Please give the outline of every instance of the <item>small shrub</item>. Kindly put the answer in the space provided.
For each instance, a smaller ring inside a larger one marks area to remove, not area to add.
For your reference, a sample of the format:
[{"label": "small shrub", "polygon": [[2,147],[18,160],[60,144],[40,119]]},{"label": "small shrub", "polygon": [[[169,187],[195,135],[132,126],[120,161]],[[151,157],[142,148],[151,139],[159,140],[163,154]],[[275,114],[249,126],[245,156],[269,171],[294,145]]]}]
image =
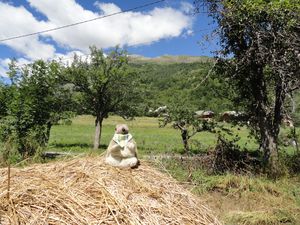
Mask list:
[{"label": "small shrub", "polygon": [[16,145],[13,142],[11,138],[10,140],[5,143],[1,142],[0,143],[0,167],[8,166],[6,165],[9,163],[14,164],[18,162],[23,158],[17,149]]},{"label": "small shrub", "polygon": [[286,153],[281,155],[281,160],[282,164],[286,167],[291,174],[299,174],[300,172],[300,152],[295,152],[297,153],[290,155],[292,154],[286,154]]},{"label": "small shrub", "polygon": [[212,156],[211,170],[215,173],[224,173],[230,171],[236,173],[251,173],[255,172],[256,173],[260,172],[261,164],[260,158],[261,158],[259,151],[251,152],[246,150],[242,151],[239,146],[234,142],[236,140],[230,141],[219,135],[215,149],[211,152]]}]

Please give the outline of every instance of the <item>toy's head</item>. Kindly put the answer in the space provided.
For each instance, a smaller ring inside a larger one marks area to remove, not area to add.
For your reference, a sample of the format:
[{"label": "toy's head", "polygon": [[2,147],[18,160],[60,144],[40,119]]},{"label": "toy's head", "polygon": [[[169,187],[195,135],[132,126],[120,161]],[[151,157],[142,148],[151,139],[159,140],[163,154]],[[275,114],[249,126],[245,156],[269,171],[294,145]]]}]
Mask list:
[{"label": "toy's head", "polygon": [[125,124],[118,124],[117,126],[116,124],[115,133],[118,134],[127,134],[129,133],[129,129],[127,125]]}]

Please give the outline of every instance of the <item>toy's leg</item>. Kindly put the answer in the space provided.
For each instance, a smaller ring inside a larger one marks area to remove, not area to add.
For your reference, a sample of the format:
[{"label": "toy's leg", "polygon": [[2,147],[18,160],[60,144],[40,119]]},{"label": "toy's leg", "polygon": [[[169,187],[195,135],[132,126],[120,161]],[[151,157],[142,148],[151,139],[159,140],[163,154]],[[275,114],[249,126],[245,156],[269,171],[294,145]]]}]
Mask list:
[{"label": "toy's leg", "polygon": [[114,158],[110,156],[108,156],[107,158],[106,156],[105,162],[110,165],[115,166],[120,166],[121,162],[121,161]]},{"label": "toy's leg", "polygon": [[121,160],[120,164],[118,165],[121,167],[133,167],[137,165],[138,161],[139,160],[135,157],[130,157],[132,158],[129,158]]}]

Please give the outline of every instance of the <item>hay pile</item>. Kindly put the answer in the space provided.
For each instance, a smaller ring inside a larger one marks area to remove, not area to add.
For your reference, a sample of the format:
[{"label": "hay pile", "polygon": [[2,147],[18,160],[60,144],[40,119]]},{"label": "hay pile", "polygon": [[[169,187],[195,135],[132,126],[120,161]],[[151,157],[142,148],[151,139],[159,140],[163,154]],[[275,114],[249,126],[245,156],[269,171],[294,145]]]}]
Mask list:
[{"label": "hay pile", "polygon": [[11,184],[10,201],[7,200],[7,169],[0,169],[0,224],[117,224],[181,224],[220,224],[207,208],[200,203],[198,199],[179,185],[171,177],[156,170],[144,162],[139,168],[134,170],[126,169],[119,169],[104,165],[102,157],[90,157],[33,166],[23,169],[11,169]]}]

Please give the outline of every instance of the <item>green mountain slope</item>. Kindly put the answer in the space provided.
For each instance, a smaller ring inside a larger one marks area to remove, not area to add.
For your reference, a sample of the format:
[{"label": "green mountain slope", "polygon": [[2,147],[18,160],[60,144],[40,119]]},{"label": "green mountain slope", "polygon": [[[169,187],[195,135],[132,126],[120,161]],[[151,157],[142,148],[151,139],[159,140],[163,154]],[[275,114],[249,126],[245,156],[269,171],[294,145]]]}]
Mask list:
[{"label": "green mountain slope", "polygon": [[140,56],[130,56],[130,64],[135,68],[138,73],[141,93],[143,96],[143,111],[146,112],[150,109],[154,109],[160,106],[183,102],[190,107],[196,110],[212,110],[217,112],[232,109],[231,103],[228,99],[228,88],[223,81],[218,78],[210,71],[213,65],[214,59],[207,57],[181,56],[165,56],[154,58],[148,58]]}]

